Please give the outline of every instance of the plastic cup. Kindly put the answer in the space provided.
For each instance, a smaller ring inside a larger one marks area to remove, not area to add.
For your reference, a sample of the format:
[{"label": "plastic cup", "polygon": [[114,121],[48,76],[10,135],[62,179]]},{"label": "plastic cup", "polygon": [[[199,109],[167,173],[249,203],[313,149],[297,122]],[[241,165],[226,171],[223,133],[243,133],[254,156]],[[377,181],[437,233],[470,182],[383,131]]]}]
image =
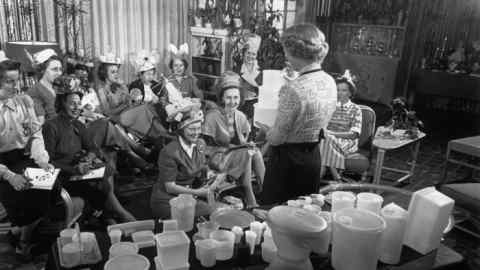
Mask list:
[{"label": "plastic cup", "polygon": [[372,270],[376,269],[379,256],[381,238],[386,226],[385,220],[380,216],[370,211],[353,208],[347,208],[338,211],[333,214],[332,265],[336,270]]},{"label": "plastic cup", "polygon": [[264,228],[262,223],[257,221],[253,221],[255,222],[250,223],[250,229],[254,232],[255,232],[257,237],[256,238],[255,245],[259,244],[263,235],[263,230]]},{"label": "plastic cup", "polygon": [[199,236],[205,239],[208,238],[211,232],[219,229],[219,227],[220,227],[218,223],[211,221],[205,221],[207,222],[197,223],[197,227]]},{"label": "plastic cup", "polygon": [[119,229],[112,229],[114,230],[110,230],[108,234],[109,234],[110,240],[112,245],[117,243],[121,241],[122,231]]},{"label": "plastic cup", "polygon": [[65,229],[60,232],[61,243],[63,244],[67,244],[72,242],[73,237],[76,233],[76,230],[74,229],[68,228],[70,229]]},{"label": "plastic cup", "polygon": [[235,235],[235,243],[240,243],[242,237],[244,233],[242,228],[238,226],[233,226],[231,229],[231,230]]},{"label": "plastic cup", "polygon": [[67,266],[74,266],[80,264],[81,260],[81,248],[79,244],[80,243],[69,243],[65,245],[64,245],[61,250],[63,261],[66,267]]},{"label": "plastic cup", "polygon": [[96,241],[96,239],[94,233],[88,232],[81,232],[80,235],[81,242],[82,248],[83,253],[88,254],[92,254],[90,253],[94,252]]},{"label": "plastic cup", "polygon": [[201,240],[197,240],[195,243],[196,251],[196,257],[200,262],[203,267],[213,267],[216,263],[216,253],[217,241],[212,239],[205,239]]},{"label": "plastic cup", "polygon": [[169,201],[171,208],[171,213],[172,219],[177,220],[179,230],[187,231],[191,231],[194,225],[194,221],[195,209],[196,201],[191,194],[181,194],[174,198]]},{"label": "plastic cup", "polygon": [[377,194],[368,192],[363,192],[358,194],[357,195],[357,208],[366,210],[374,212],[376,214],[380,214],[380,211],[382,207],[383,201],[383,197]]},{"label": "plastic cup", "polygon": [[331,194],[332,199],[332,206],[331,211],[334,212],[346,208],[353,208],[355,207],[355,203],[356,197],[353,193],[349,192],[341,191],[336,191]]},{"label": "plastic cup", "polygon": [[233,232],[224,230],[217,230],[210,233],[210,238],[217,241],[216,250],[216,259],[219,260],[228,260],[232,258],[234,249],[235,234]]},{"label": "plastic cup", "polygon": [[252,255],[254,253],[256,241],[257,235],[254,231],[249,230],[245,232],[246,241],[250,248],[250,254]]}]

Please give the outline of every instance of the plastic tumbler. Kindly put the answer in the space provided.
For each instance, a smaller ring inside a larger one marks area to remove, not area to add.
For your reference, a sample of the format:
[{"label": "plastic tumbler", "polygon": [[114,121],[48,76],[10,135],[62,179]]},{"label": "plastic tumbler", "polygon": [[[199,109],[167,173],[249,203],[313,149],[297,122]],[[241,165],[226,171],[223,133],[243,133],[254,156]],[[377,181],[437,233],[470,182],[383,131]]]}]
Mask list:
[{"label": "plastic tumbler", "polygon": [[346,208],[354,208],[355,204],[356,197],[352,192],[340,191],[336,191],[331,194],[332,201],[332,205],[331,212],[333,212]]},{"label": "plastic tumbler", "polygon": [[112,245],[117,243],[121,241],[122,231],[119,229],[113,229],[108,232],[110,239]]},{"label": "plastic tumbler", "polygon": [[187,231],[191,231],[193,229],[194,223],[195,209],[196,201],[191,194],[181,194],[174,198],[170,199],[169,203],[171,207],[171,218],[177,220],[179,230]]},{"label": "plastic tumbler", "polygon": [[371,211],[377,214],[380,214],[380,210],[382,207],[383,201],[383,197],[375,193],[366,192],[362,192],[357,194],[357,208]]},{"label": "plastic tumbler", "polygon": [[203,267],[213,267],[216,263],[216,253],[217,241],[212,239],[204,239],[202,240],[198,240],[195,242],[196,250],[196,256],[197,258],[200,262]]}]

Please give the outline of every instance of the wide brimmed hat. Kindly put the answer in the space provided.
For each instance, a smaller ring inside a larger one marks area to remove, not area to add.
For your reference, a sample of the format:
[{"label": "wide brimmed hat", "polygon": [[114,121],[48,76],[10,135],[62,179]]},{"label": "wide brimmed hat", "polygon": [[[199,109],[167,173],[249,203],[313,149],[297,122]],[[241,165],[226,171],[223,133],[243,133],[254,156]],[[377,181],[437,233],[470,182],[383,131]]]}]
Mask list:
[{"label": "wide brimmed hat", "polygon": [[7,57],[6,56],[6,55],[4,51],[2,50],[0,50],[0,63],[4,61],[11,60]]},{"label": "wide brimmed hat", "polygon": [[32,63],[32,66],[36,66],[40,64],[44,63],[53,56],[57,56],[57,53],[52,49],[48,48],[33,54],[32,56],[25,48],[25,52],[28,58]]},{"label": "wide brimmed hat", "polygon": [[150,70],[155,69],[159,59],[159,55],[156,51],[149,52],[145,50],[142,50],[135,55],[134,58],[133,64],[137,73],[138,73]]},{"label": "wide brimmed hat", "polygon": [[103,55],[100,55],[98,59],[99,59],[100,63],[108,64],[119,65],[121,64],[121,62],[120,58],[116,56],[113,52],[110,52]]},{"label": "wide brimmed hat", "polygon": [[182,117],[177,126],[177,130],[183,129],[184,128],[191,124],[204,121],[204,116],[203,112],[200,108],[200,106],[196,106],[196,104],[195,104],[189,107],[188,110],[184,110],[181,114]]},{"label": "wide brimmed hat", "polygon": [[227,71],[218,79],[217,83],[217,87],[218,91],[221,91],[232,88],[240,88],[241,86],[241,77],[236,73],[232,71]]}]

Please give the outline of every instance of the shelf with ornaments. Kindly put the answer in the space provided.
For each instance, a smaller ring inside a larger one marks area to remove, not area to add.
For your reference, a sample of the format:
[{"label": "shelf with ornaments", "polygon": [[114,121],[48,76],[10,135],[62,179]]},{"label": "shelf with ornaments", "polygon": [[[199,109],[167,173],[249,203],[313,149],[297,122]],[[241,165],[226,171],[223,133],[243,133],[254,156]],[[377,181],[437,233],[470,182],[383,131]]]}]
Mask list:
[{"label": "shelf with ornaments", "polygon": [[348,54],[374,56],[380,56],[399,59],[402,54],[402,50],[405,37],[405,27],[396,26],[380,25],[357,24],[343,23],[333,23],[332,38],[333,51],[340,53]]}]

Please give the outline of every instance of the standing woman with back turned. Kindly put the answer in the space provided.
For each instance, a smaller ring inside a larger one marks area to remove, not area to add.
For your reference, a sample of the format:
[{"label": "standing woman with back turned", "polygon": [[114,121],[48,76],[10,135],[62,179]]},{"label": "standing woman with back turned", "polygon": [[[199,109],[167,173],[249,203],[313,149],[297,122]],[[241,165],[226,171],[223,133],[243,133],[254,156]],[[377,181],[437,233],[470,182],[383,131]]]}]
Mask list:
[{"label": "standing woman with back turned", "polygon": [[[274,125],[267,132],[267,141],[271,144],[272,156],[268,161],[261,200],[262,204],[271,204],[284,202],[292,198],[317,192],[319,187],[321,162],[318,145],[322,132],[320,131],[326,127],[336,107],[337,95],[335,80],[322,69],[321,65],[328,52],[329,47],[325,40],[324,34],[316,27],[310,24],[299,24],[286,29],[281,39],[285,54],[287,60],[294,69],[299,72],[299,77],[286,83],[279,92],[279,102],[277,115]],[[263,129],[269,129],[265,125]]]}]

